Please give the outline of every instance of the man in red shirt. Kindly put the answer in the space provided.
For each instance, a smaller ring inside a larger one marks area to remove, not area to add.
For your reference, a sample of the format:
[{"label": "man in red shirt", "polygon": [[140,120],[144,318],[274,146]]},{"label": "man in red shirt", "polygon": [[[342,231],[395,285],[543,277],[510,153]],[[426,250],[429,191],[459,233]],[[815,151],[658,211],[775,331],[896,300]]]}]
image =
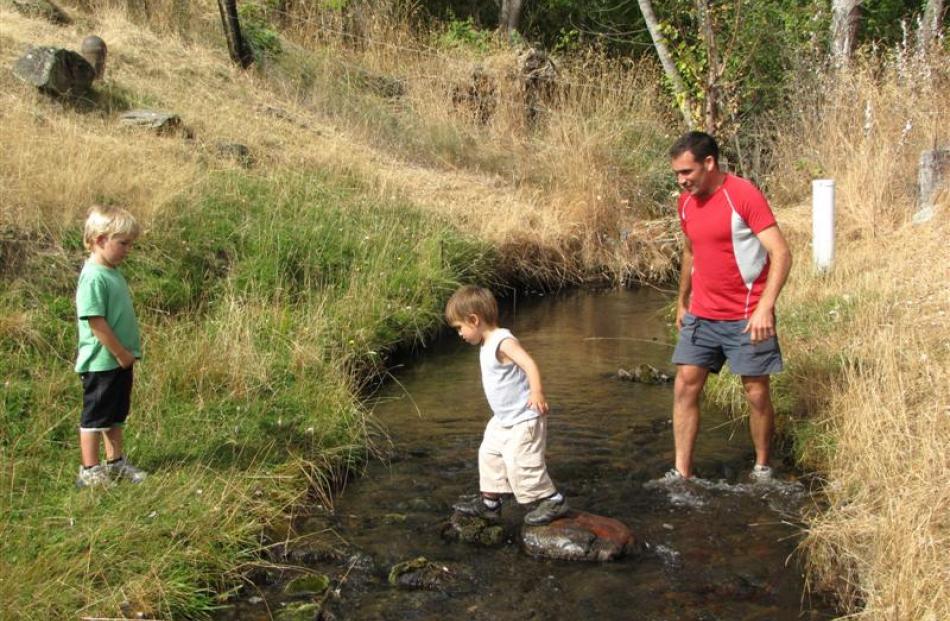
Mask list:
[{"label": "man in red shirt", "polygon": [[700,420],[699,400],[709,372],[718,373],[727,359],[733,373],[741,376],[750,411],[750,430],[757,458],[751,475],[754,480],[768,480],[772,473],[768,462],[775,417],[769,387],[770,374],[782,371],[783,365],[775,330],[775,303],[791,268],[791,254],[766,199],[752,183],[718,169],[719,148],[712,135],[695,131],[683,135],[670,149],[671,165],[682,191],[678,203],[679,220],[685,236],[676,317],[679,339],[672,361],[678,366],[674,387],[673,425],[675,448],[675,468],[665,475],[670,479],[692,477],[693,453]]}]

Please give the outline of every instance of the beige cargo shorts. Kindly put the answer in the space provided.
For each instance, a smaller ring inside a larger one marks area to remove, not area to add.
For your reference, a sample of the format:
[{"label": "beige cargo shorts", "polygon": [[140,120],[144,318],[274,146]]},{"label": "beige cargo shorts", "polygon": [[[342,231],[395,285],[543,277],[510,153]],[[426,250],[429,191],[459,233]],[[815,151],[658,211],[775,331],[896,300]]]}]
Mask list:
[{"label": "beige cargo shorts", "polygon": [[557,491],[548,474],[544,457],[546,441],[547,417],[540,416],[508,427],[502,426],[495,417],[488,422],[479,452],[479,466],[480,490],[485,493],[504,494],[512,493],[521,505],[554,495]]}]

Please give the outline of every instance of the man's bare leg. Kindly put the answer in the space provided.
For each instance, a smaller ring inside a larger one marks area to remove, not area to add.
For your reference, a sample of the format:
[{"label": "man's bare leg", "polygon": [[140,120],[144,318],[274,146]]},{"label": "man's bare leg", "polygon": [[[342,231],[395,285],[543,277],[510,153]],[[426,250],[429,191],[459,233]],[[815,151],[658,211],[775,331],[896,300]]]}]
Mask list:
[{"label": "man's bare leg", "polygon": [[674,384],[673,426],[675,450],[675,467],[680,474],[685,477],[692,476],[693,453],[696,439],[698,433],[700,416],[699,399],[709,372],[706,368],[693,365],[679,365]]},{"label": "man's bare leg", "polygon": [[750,434],[756,451],[756,464],[765,466],[769,464],[771,444],[774,431],[774,410],[770,395],[770,375],[762,376],[743,376],[742,380],[750,410]]}]

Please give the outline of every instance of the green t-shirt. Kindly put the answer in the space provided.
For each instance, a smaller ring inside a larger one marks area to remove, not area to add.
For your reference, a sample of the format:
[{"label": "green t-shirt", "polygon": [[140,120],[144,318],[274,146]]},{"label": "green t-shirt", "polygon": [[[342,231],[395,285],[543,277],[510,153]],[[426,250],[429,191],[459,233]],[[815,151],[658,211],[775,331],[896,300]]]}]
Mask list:
[{"label": "green t-shirt", "polygon": [[75,369],[78,373],[93,371],[107,371],[120,367],[118,361],[93,334],[87,319],[98,316],[104,317],[121,344],[137,358],[141,358],[140,335],[127,282],[119,270],[101,265],[91,260],[87,260],[80,275],[76,295],[78,323],[78,353]]}]

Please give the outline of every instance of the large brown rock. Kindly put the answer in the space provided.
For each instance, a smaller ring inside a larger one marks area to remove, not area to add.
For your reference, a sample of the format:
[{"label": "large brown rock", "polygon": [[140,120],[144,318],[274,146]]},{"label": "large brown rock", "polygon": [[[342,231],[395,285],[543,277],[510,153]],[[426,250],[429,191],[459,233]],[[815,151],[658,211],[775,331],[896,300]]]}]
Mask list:
[{"label": "large brown rock", "polygon": [[614,519],[583,512],[572,512],[566,516],[541,526],[524,526],[522,536],[524,550],[533,556],[552,559],[586,561],[611,561],[636,551],[640,547],[632,531],[626,525]]},{"label": "large brown rock", "polygon": [[58,95],[80,95],[88,91],[95,76],[95,69],[78,53],[60,48],[45,46],[29,47],[26,54],[15,62],[13,70],[16,77],[46,92]]}]

